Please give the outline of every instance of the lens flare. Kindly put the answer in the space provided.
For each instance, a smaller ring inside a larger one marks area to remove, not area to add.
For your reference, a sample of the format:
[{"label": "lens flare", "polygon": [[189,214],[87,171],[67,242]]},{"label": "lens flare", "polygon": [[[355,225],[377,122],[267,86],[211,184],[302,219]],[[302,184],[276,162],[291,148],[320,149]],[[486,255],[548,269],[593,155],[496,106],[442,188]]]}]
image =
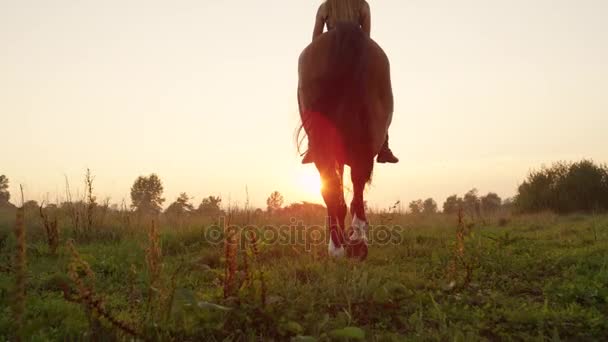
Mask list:
[{"label": "lens flare", "polygon": [[299,185],[306,193],[313,194],[320,194],[323,184],[319,175],[316,169],[312,168],[301,169],[303,170],[299,173],[298,180]]}]

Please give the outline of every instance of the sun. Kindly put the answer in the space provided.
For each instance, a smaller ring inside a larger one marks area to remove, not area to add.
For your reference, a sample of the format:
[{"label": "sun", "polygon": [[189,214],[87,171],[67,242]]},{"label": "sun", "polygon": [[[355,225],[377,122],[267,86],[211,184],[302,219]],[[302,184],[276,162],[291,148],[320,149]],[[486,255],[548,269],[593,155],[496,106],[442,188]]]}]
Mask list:
[{"label": "sun", "polygon": [[302,168],[298,173],[298,184],[301,189],[306,193],[312,195],[316,195],[320,194],[323,184],[319,175],[316,169],[312,168]]}]

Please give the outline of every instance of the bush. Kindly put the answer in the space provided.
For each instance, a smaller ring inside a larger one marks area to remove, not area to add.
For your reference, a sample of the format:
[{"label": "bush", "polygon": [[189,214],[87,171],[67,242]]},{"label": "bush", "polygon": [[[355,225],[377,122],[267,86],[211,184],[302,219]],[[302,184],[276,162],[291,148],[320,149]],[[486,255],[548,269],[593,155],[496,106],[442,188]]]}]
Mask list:
[{"label": "bush", "polygon": [[587,212],[608,210],[608,168],[604,165],[597,165],[587,159],[574,163],[558,162],[548,168],[544,167],[539,171],[532,171],[527,178],[519,187],[515,202],[516,208],[523,212],[537,212],[545,210],[550,210],[560,214],[581,211]]}]

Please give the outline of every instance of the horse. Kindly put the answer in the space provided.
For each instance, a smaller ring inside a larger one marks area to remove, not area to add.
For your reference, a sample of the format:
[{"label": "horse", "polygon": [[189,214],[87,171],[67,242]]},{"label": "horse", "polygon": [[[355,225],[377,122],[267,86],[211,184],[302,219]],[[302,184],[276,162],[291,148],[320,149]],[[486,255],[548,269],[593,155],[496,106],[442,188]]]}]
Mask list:
[{"label": "horse", "polygon": [[[368,252],[368,222],[365,212],[364,192],[366,184],[371,181],[375,158],[386,139],[393,112],[393,98],[388,57],[379,45],[361,30],[357,24],[340,23],[310,43],[300,54],[298,66],[298,100],[301,123],[298,136],[303,129],[308,139],[314,162],[323,182],[321,193],[327,208],[327,224],[330,234],[328,245],[329,255],[335,257],[347,256],[364,260]],[[345,164],[350,166],[353,196],[350,206],[352,228],[346,231],[345,220],[347,209],[343,189],[343,176]]]}]

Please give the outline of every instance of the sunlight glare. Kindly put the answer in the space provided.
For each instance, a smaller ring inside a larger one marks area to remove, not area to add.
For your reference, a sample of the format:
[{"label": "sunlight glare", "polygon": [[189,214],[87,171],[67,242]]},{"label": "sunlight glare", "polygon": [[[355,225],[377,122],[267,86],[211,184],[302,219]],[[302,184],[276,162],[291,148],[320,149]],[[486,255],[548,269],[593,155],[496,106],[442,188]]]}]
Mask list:
[{"label": "sunlight glare", "polygon": [[316,169],[312,168],[304,168],[299,172],[298,179],[298,184],[301,189],[306,193],[312,195],[319,195],[322,188],[322,182],[320,178],[319,174]]}]

